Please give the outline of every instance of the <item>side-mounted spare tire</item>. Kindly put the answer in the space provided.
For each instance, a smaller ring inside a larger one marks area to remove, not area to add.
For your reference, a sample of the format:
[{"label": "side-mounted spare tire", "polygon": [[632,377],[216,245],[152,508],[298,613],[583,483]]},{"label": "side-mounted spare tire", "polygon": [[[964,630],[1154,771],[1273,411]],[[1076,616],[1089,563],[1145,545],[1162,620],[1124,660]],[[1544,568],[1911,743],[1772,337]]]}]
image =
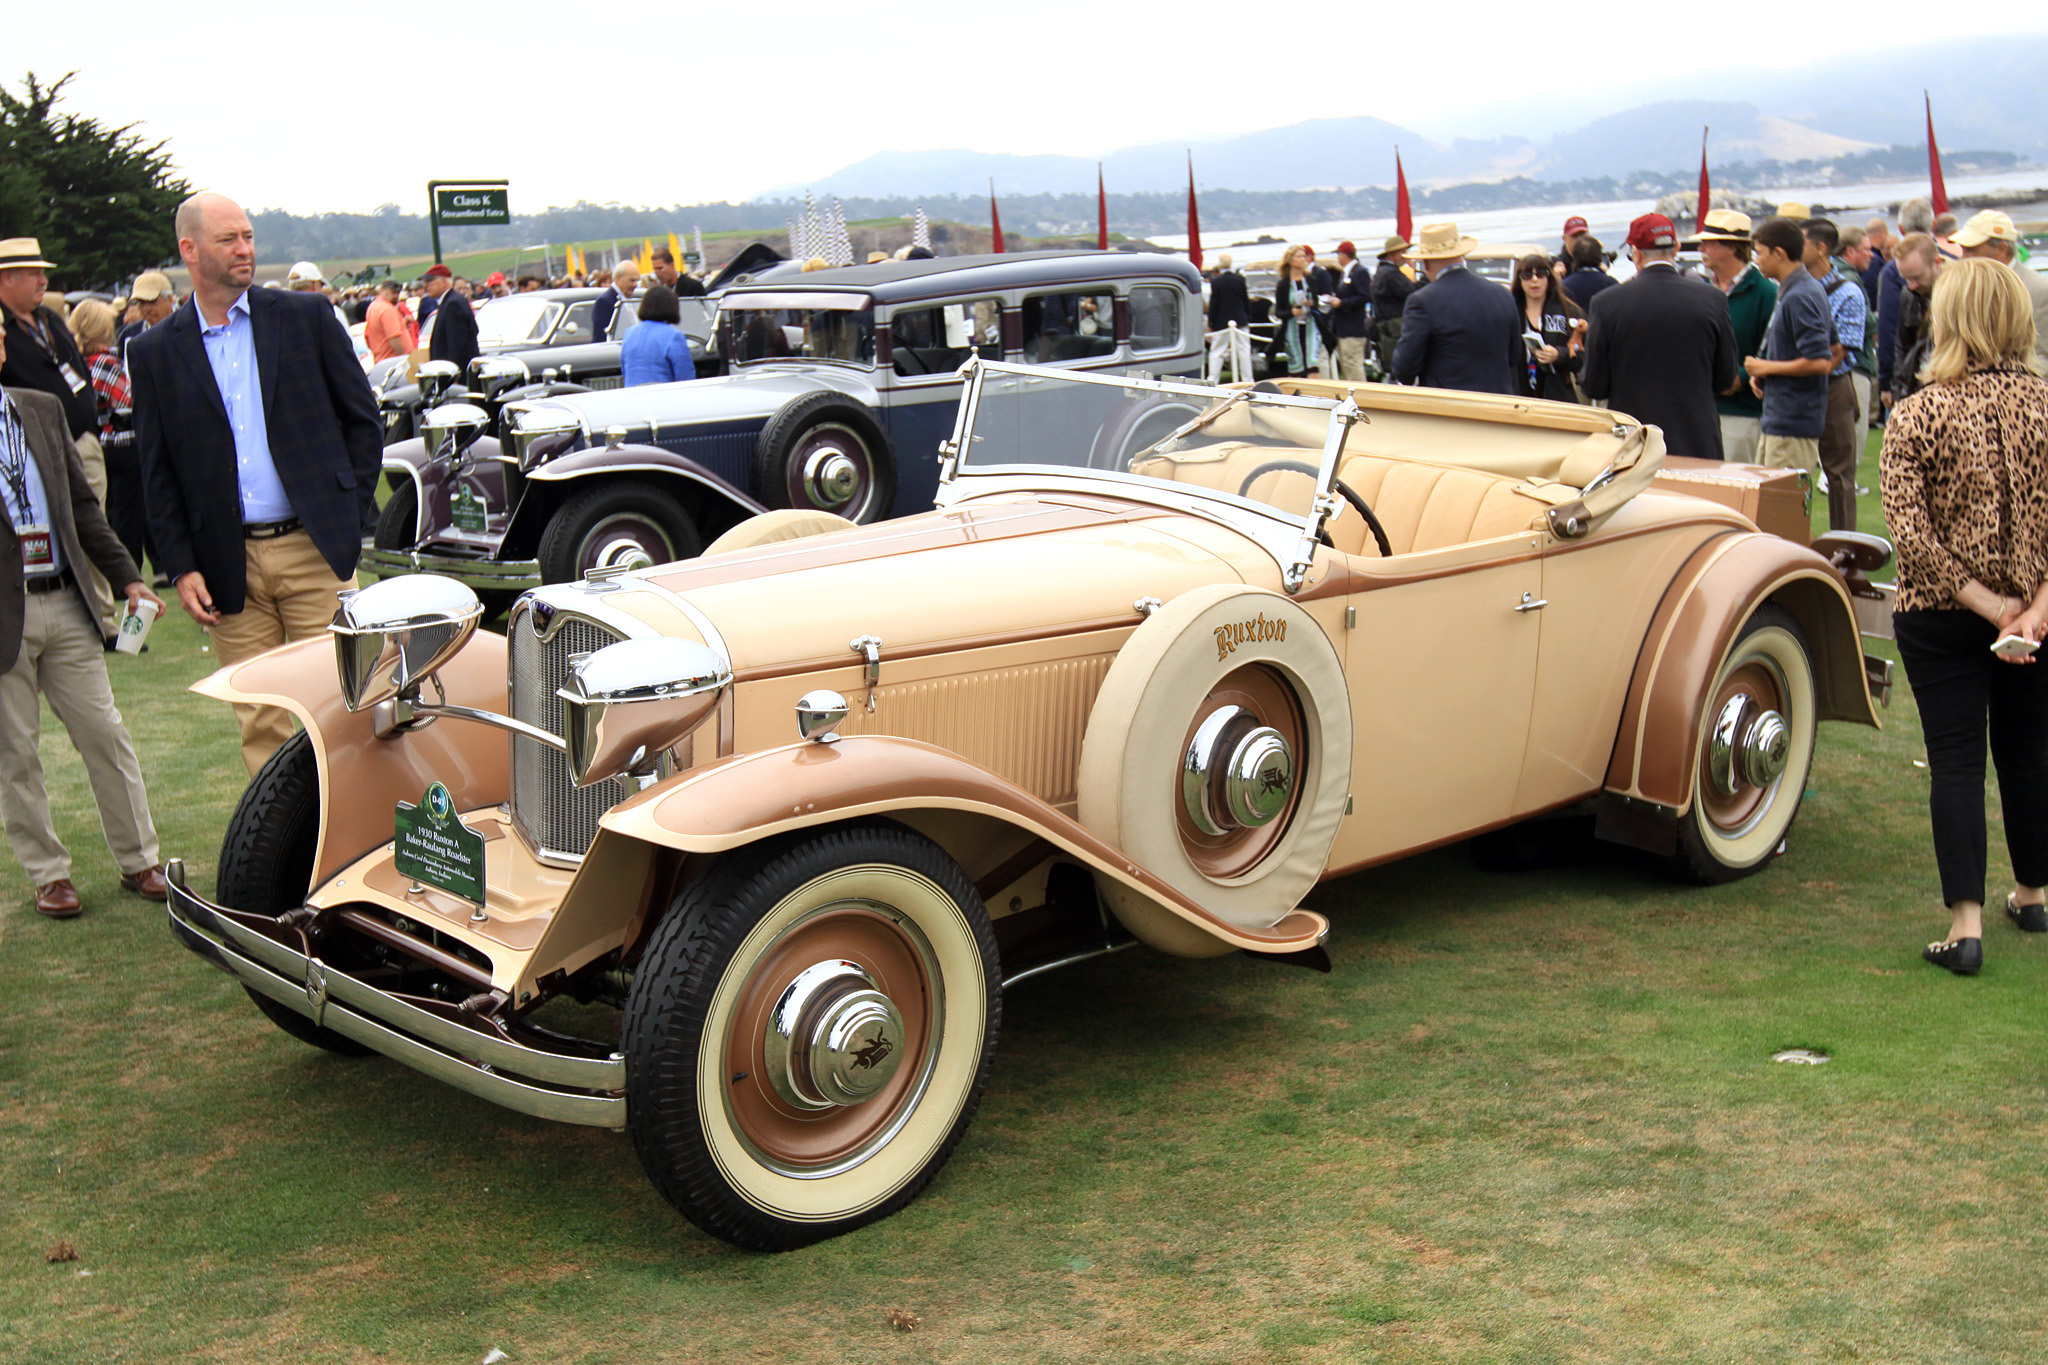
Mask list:
[{"label": "side-mounted spare tire", "polygon": [[897,484],[896,459],[880,423],[866,405],[835,391],[819,391],[790,402],[774,415],[758,439],[751,472],[754,492],[770,508],[808,508],[828,512],[863,525],[889,516]]},{"label": "side-mounted spare tire", "polygon": [[[1219,583],[1185,592],[1146,619],[1123,645],[1098,694],[1084,735],[1079,773],[1079,820],[1137,864],[1224,920],[1246,928],[1268,928],[1289,914],[1320,877],[1346,807],[1351,770],[1352,724],[1345,678],[1336,647],[1303,607],[1278,593]],[[1229,951],[1221,943],[1158,910],[1110,878],[1097,878],[1103,894],[1131,932],[1166,951],[1196,956]]]}]

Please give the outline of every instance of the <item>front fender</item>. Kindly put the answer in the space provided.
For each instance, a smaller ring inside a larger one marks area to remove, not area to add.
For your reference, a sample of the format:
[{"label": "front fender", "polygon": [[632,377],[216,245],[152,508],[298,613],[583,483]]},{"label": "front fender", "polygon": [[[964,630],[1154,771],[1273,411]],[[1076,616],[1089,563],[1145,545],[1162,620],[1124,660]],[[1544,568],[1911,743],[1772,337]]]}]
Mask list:
[{"label": "front fender", "polygon": [[[324,638],[291,643],[221,669],[191,685],[191,691],[222,702],[276,705],[292,713],[306,729],[318,764],[322,822],[312,884],[319,885],[355,859],[392,838],[396,802],[418,803],[431,782],[446,784],[459,811],[504,802],[509,796],[509,746],[504,732],[477,724],[440,719],[387,741],[376,739],[371,712],[350,713],[343,702],[333,646]],[[508,715],[506,641],[503,635],[479,631],[437,675],[450,702]]]},{"label": "front fender", "polygon": [[[429,454],[424,441],[418,438],[385,448],[382,459],[383,473],[394,479],[404,479],[414,487],[416,515],[412,547],[422,547],[445,534],[452,525],[451,502],[457,480],[453,464]],[[462,475],[467,477],[489,510],[504,511],[507,498],[505,467],[501,444],[495,437],[480,434],[467,449],[462,460]]]},{"label": "front fender", "polygon": [[716,513],[698,517],[700,530],[708,537],[727,525],[768,510],[765,505],[696,461],[652,445],[624,445],[616,447],[596,447],[565,454],[526,473],[528,484],[557,485],[546,499],[532,497],[533,488],[514,511],[504,539],[507,545],[537,543],[547,517],[567,492],[560,486],[574,480],[609,475],[650,474],[690,495],[684,502],[709,502]]},{"label": "front fender", "polygon": [[1737,531],[1707,542],[1684,564],[1653,617],[1631,681],[1605,786],[1607,794],[1673,815],[1684,813],[1691,803],[1709,688],[1738,631],[1757,607],[1769,601],[1787,609],[1798,622],[1812,651],[1819,718],[1881,726],[1870,694],[1853,604],[1841,577],[1814,551],[1776,536]]},{"label": "front fender", "polygon": [[1190,956],[1212,955],[1237,948],[1267,955],[1315,950],[1327,934],[1328,922],[1317,913],[1276,906],[1273,924],[1261,930],[1227,923],[1135,863],[1070,817],[986,769],[937,746],[895,736],[851,736],[831,744],[801,743],[747,754],[684,773],[619,804],[601,818],[593,859],[613,840],[624,840],[696,854],[717,854],[785,832],[883,814],[923,830],[970,870],[987,861],[987,849],[999,840],[1014,848],[1020,836],[1045,843],[1131,891],[1167,922],[1129,926],[1156,947]]}]

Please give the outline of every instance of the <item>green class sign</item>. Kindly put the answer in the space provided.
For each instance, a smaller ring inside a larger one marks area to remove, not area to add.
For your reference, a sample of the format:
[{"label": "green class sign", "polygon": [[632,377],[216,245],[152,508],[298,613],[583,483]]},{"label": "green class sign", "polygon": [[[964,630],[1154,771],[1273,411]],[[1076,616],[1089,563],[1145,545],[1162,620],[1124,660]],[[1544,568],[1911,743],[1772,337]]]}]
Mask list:
[{"label": "green class sign", "polygon": [[441,226],[502,226],[511,224],[507,188],[469,188],[455,187],[435,189],[435,216]]}]

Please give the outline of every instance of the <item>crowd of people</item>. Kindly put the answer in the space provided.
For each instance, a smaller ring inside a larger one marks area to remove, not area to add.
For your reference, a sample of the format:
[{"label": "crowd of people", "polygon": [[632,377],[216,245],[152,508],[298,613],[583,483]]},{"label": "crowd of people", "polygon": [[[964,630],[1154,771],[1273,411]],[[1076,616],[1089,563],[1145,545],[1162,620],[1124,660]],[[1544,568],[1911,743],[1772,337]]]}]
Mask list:
[{"label": "crowd of people", "polygon": [[[1609,406],[1662,429],[1670,453],[1802,469],[1824,478],[1832,527],[1855,529],[1857,460],[1872,422],[1883,423],[1882,501],[1898,558],[1897,640],[1926,732],[1936,861],[1951,925],[1925,958],[1962,975],[1980,970],[1988,850],[1983,797],[1986,752],[1997,766],[2015,886],[2004,909],[2020,930],[2048,933],[2048,671],[2032,665],[2048,624],[2048,279],[2024,265],[2013,219],[1988,209],[1959,224],[1914,201],[1897,218],[1844,227],[1789,203],[1761,224],[1734,210],[1714,210],[1683,240],[1667,216],[1643,214],[1626,233],[1634,277],[1619,282],[1583,218],[1568,219],[1558,253],[1523,256],[1506,288],[1466,267],[1476,243],[1447,221],[1387,241],[1369,270],[1347,240],[1327,268],[1306,245],[1286,251],[1272,297],[1272,357],[1291,374],[1369,379]],[[14,552],[0,555],[0,816],[43,915],[67,919],[83,909],[49,811],[39,754],[40,697],[46,697],[83,761],[123,887],[159,901],[168,894],[135,748],[113,699],[103,652],[166,588],[211,637],[221,665],[323,633],[373,520],[383,432],[364,369],[345,328],[359,320],[373,357],[415,354],[425,329],[433,356],[462,364],[477,353],[473,300],[559,284],[602,283],[595,333],[623,306],[638,311],[622,360],[628,382],[665,382],[693,374],[676,301],[703,289],[660,249],[646,289],[632,261],[600,279],[489,276],[479,288],[437,264],[416,284],[336,291],[310,261],[297,264],[277,289],[255,288],[254,230],[239,205],[219,194],[197,194],[179,206],[173,229],[193,290],[181,303],[163,272],[143,271],[124,298],[66,309],[35,238],[0,240],[0,480]],[[1226,254],[1210,281],[1209,321],[1237,378],[1250,378],[1251,297]],[[237,706],[244,762],[252,776],[290,738],[291,720],[275,707]],[[1698,248],[1697,272],[1678,266],[1685,245]]]}]

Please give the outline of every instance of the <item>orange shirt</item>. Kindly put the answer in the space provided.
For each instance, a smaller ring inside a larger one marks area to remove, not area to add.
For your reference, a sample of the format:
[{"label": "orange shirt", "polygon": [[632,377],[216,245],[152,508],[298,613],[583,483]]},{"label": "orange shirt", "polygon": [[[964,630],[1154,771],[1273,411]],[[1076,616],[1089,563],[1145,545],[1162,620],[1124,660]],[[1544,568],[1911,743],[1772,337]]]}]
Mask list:
[{"label": "orange shirt", "polygon": [[[380,297],[371,304],[366,318],[364,340],[373,357],[380,360],[396,355],[406,355],[410,349],[405,317],[399,307]],[[394,349],[392,342],[395,337],[398,344]]]}]

